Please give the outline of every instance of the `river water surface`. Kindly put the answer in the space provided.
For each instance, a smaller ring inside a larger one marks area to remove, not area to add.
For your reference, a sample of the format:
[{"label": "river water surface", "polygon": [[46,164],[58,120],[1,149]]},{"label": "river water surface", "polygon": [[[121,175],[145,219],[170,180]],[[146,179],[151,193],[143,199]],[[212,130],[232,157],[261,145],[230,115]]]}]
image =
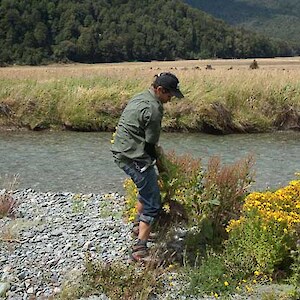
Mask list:
[{"label": "river water surface", "polygon": [[[18,174],[18,185],[14,188],[32,188],[38,191],[69,192],[84,193],[123,192],[122,183],[125,177],[124,173],[114,164],[110,150],[111,133],[93,133],[71,132],[0,132],[0,189],[6,179]],[[252,153],[256,162],[254,168],[256,182],[252,185],[252,189],[261,190],[268,188],[279,188],[295,178],[295,172],[300,172],[300,132],[277,132],[264,134],[248,134],[217,136],[203,134],[171,133],[163,133],[160,142],[166,151],[174,150],[176,154],[190,153],[195,157],[202,159],[204,168],[210,156],[219,155],[224,163],[231,163]]]}]

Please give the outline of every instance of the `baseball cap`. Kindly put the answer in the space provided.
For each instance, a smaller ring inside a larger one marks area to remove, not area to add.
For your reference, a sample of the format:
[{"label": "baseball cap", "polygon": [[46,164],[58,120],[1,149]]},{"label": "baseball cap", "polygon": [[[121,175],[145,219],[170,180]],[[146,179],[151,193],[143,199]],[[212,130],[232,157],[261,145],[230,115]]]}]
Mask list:
[{"label": "baseball cap", "polygon": [[173,74],[168,72],[164,72],[157,75],[155,82],[158,86],[161,86],[166,89],[174,96],[178,98],[183,98],[184,96],[180,90],[179,87],[179,81],[177,77]]}]

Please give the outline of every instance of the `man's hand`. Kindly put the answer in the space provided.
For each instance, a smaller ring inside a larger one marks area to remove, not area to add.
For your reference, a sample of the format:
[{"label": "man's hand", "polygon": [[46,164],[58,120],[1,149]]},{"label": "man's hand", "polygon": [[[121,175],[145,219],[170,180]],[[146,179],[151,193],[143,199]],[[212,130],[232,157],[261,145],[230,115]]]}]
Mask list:
[{"label": "man's hand", "polygon": [[156,163],[157,168],[160,174],[161,173],[168,173],[168,169],[165,163],[165,155],[162,147],[158,145],[156,145],[156,148],[155,148],[157,156]]},{"label": "man's hand", "polygon": [[158,159],[162,159],[163,156],[164,158],[164,152],[163,148],[159,145],[155,145],[155,149],[156,153]]}]

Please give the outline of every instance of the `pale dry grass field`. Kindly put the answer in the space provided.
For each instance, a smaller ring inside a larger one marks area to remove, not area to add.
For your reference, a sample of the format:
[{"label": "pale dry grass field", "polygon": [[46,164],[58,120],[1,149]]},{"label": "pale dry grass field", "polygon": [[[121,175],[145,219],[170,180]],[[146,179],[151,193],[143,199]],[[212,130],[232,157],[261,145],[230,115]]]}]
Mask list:
[{"label": "pale dry grass field", "polygon": [[[169,61],[135,62],[114,63],[92,64],[56,64],[44,66],[15,66],[0,68],[0,79],[31,79],[42,80],[57,79],[65,77],[71,77],[75,78],[80,77],[107,76],[111,77],[113,76],[126,79],[128,77],[136,77],[140,78],[146,76],[146,80],[150,76],[163,71],[171,71],[179,75],[186,76],[188,72],[192,76],[195,71],[206,71],[206,66],[211,65],[215,73],[223,71],[248,71],[251,63],[254,59],[230,59],[226,60],[220,59],[214,60],[191,60]],[[256,59],[259,66],[259,70],[264,71],[273,71],[280,72],[285,71],[295,73],[300,72],[300,57],[291,57],[287,58]]]}]

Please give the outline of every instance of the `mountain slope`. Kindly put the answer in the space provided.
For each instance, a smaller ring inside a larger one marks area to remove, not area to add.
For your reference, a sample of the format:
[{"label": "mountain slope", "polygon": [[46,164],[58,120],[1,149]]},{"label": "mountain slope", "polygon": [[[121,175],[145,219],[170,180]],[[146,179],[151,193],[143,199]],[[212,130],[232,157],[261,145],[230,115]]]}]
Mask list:
[{"label": "mountain slope", "polygon": [[79,1],[65,0],[1,0],[0,5],[0,63],[35,64],[52,61],[72,61],[92,63],[101,62],[148,60],[196,59],[213,57],[226,58],[288,56],[295,53],[287,43],[273,41],[262,36],[240,29],[234,29],[221,20],[217,20],[203,12],[193,8],[177,0],[83,0]]},{"label": "mountain slope", "polygon": [[213,0],[185,0],[185,2],[192,6],[200,9],[235,26],[242,26],[246,28],[266,35],[267,36],[288,40],[299,43],[300,21],[300,0]]}]

